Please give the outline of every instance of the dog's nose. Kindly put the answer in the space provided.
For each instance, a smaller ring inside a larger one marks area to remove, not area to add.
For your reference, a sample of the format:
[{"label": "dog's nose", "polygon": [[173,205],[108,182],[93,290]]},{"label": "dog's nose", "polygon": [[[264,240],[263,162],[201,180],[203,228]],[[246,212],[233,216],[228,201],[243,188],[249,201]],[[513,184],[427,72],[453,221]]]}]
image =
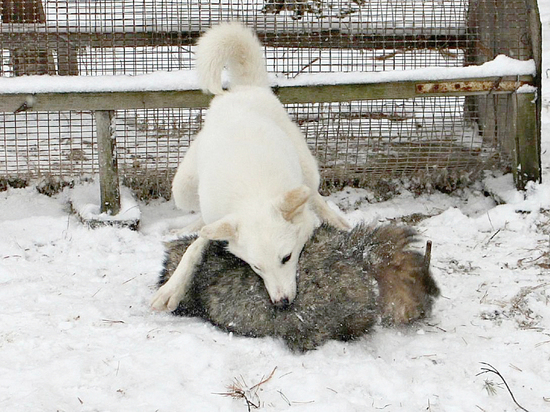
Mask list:
[{"label": "dog's nose", "polygon": [[274,305],[277,309],[282,310],[288,309],[290,306],[290,300],[286,297],[276,302],[274,302]]}]

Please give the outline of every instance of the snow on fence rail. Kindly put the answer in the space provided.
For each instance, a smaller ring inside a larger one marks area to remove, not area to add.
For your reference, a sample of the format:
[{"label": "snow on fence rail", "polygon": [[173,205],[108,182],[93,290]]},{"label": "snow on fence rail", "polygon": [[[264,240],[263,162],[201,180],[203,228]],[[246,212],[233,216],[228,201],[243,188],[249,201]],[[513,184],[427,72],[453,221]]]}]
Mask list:
[{"label": "snow on fence rail", "polygon": [[[306,73],[298,77],[289,79],[285,77],[273,75],[270,80],[273,88],[335,85],[347,84],[352,85],[390,83],[413,81],[424,82],[442,80],[492,78],[528,76],[533,76],[537,73],[534,60],[516,60],[500,54],[494,59],[478,66],[459,67],[453,68],[433,67],[403,71],[327,73]],[[158,71],[153,73],[134,76],[126,75],[106,75],[99,78],[90,76],[66,77],[45,75],[10,78],[0,78],[0,91],[1,95],[16,94],[68,93],[113,92],[181,91],[198,90],[197,77],[193,69],[167,72]],[[0,110],[9,112],[9,108],[4,107],[5,102],[0,102]]]},{"label": "snow on fence rail", "polygon": [[[196,89],[193,71],[194,42],[202,31],[216,22],[236,18],[256,29],[265,47],[266,60],[276,92],[306,135],[307,141],[318,157],[327,184],[373,184],[396,177],[415,176],[424,182],[453,186],[464,177],[473,177],[477,171],[496,166],[514,169],[520,186],[530,179],[539,179],[537,110],[534,93],[515,93],[523,85],[539,86],[540,60],[536,0],[368,0],[223,0],[219,1],[131,0],[79,1],[74,0],[4,1],[0,29],[0,120],[5,125],[0,135],[0,180],[23,181],[46,176],[69,180],[98,172],[98,150],[93,110],[117,110],[113,125],[117,136],[116,154],[122,180],[145,195],[169,195],[170,178],[199,127],[209,98]],[[522,134],[527,142],[517,141]]]}]

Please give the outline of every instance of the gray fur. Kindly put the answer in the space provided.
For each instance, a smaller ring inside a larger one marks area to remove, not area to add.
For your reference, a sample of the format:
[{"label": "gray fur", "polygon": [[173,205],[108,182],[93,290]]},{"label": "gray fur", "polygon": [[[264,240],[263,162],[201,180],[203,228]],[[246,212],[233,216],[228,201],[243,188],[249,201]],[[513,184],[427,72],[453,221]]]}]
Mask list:
[{"label": "gray fur", "polygon": [[[304,351],[313,349],[330,339],[349,340],[365,334],[381,319],[384,324],[393,325],[407,324],[429,314],[435,297],[440,293],[421,254],[407,249],[415,239],[415,232],[408,228],[389,225],[376,228],[358,226],[348,233],[326,226],[319,227],[306,244],[299,259],[298,295],[292,305],[284,311],[273,306],[262,281],[245,262],[226,251],[224,242],[210,242],[193,277],[193,284],[173,314],[185,316],[198,316],[225,330],[241,335],[255,337],[269,336],[282,338],[293,351]],[[168,243],[166,258],[159,282],[159,287],[166,282],[175,269],[184,251],[195,238],[187,237]]]}]

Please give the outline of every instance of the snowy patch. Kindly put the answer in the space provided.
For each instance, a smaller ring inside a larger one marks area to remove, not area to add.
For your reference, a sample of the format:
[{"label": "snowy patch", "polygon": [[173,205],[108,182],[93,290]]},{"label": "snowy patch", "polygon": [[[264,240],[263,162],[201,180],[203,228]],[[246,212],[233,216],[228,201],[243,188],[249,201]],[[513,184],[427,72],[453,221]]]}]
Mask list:
[{"label": "snowy patch", "polygon": [[71,204],[76,213],[86,222],[94,222],[94,224],[113,224],[117,223],[124,224],[124,222],[136,224],[140,220],[141,214],[140,209],[130,190],[124,186],[120,187],[121,203],[120,213],[113,215],[100,212],[100,189],[98,181],[91,183],[86,183],[78,185],[71,189],[68,196]]},{"label": "snowy patch", "polygon": [[524,193],[516,190],[514,183],[512,174],[506,174],[498,177],[490,176],[484,179],[483,182],[484,186],[490,193],[493,196],[501,203],[517,204],[525,199]]},{"label": "snowy patch", "polygon": [[[373,334],[351,343],[331,342],[306,355],[291,354],[280,340],[265,338],[259,339],[231,336],[200,320],[150,312],[149,304],[162,266],[164,252],[163,241],[171,237],[169,229],[193,217],[176,211],[171,201],[140,204],[143,232],[107,226],[91,230],[65,211],[66,192],[50,199],[29,188],[0,193],[0,361],[0,405],[7,411],[45,410],[177,410],[183,405],[195,411],[225,410],[239,412],[246,408],[245,399],[222,395],[238,378],[245,392],[266,379],[276,367],[273,376],[262,384],[255,400],[266,411],[369,410],[374,407],[394,411],[425,410],[429,402],[432,411],[489,410],[514,410],[508,393],[497,385],[495,395],[489,397],[484,389],[485,379],[500,384],[494,376],[478,376],[482,362],[489,362],[503,374],[519,402],[529,410],[543,410],[547,406],[550,350],[548,247],[548,236],[540,232],[534,222],[549,224],[541,212],[516,213],[514,205],[490,203],[480,190],[450,196],[439,194],[415,196],[405,193],[390,201],[376,203],[366,191],[349,189],[331,196],[332,202],[349,204],[347,215],[361,222],[420,212],[428,217],[418,225],[422,240],[433,240],[432,269],[442,291],[431,318],[414,328],[376,330]],[[76,197],[83,204],[97,205],[98,186],[86,185]],[[536,184],[525,193],[544,204],[547,188]],[[502,182],[502,190],[514,190]],[[491,228],[487,214],[495,227]]]},{"label": "snowy patch", "polygon": [[525,84],[523,85],[517,89],[517,93],[537,93],[538,91],[536,87],[531,85]]},{"label": "snowy patch", "polygon": [[81,92],[116,92],[126,91],[130,92],[176,90],[189,90],[198,89],[195,71],[178,71],[164,72],[158,72],[134,76],[126,75],[84,76],[68,76],[36,75],[10,78],[0,77],[0,90],[4,93],[58,93]]}]

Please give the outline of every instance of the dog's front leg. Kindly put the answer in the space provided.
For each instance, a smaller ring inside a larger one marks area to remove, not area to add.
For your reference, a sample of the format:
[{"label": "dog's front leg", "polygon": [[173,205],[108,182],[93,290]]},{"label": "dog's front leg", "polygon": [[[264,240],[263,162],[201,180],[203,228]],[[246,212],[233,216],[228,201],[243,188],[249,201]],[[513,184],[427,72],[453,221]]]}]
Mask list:
[{"label": "dog's front leg", "polygon": [[159,311],[169,310],[174,311],[184,296],[190,284],[195,269],[202,259],[202,254],[209,240],[199,236],[187,249],[183,255],[180,262],[172,275],[169,279],[157,292],[154,296],[151,302],[152,309]]}]

